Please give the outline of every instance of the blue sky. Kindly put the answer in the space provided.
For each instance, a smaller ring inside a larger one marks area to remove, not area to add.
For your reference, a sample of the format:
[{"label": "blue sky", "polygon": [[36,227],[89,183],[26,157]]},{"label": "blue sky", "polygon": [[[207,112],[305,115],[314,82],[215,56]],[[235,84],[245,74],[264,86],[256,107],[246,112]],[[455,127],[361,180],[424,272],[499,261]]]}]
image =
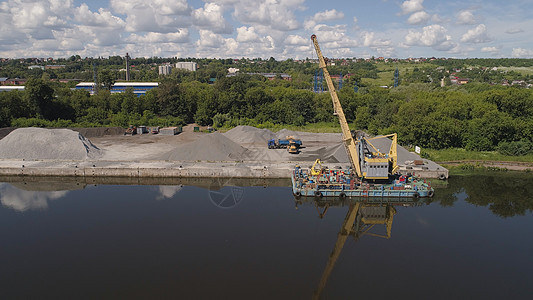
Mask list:
[{"label": "blue sky", "polygon": [[274,57],[278,59],[314,57],[309,35],[317,34],[323,53],[329,57],[449,57],[533,57],[533,0],[498,1],[462,0],[394,0],[356,1],[260,0],[100,0],[93,1],[72,0],[9,0],[0,2],[0,57],[66,57],[77,54],[85,57],[123,55],[128,51],[132,57],[196,57],[239,58]]}]

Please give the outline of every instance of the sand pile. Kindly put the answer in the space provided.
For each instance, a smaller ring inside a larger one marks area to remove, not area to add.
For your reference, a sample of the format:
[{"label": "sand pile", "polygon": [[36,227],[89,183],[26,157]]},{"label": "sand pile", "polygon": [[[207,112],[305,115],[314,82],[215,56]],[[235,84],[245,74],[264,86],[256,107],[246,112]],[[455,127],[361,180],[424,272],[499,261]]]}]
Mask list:
[{"label": "sand pile", "polygon": [[241,146],[224,135],[218,132],[208,134],[193,142],[185,144],[176,148],[175,149],[164,154],[157,159],[167,160],[186,161],[206,160],[204,161],[229,161],[242,160],[242,158],[247,151],[247,149]]},{"label": "sand pile", "polygon": [[239,144],[254,144],[267,145],[268,140],[276,138],[275,134],[271,131],[267,129],[260,129],[255,127],[247,126],[238,126],[224,133],[224,135],[233,141]]},{"label": "sand pile", "polygon": [[46,159],[69,160],[82,160],[90,158],[93,159],[101,156],[101,151],[82,135],[77,132],[67,129],[22,128],[13,131],[0,141],[0,158],[5,159],[20,159],[35,160]]}]

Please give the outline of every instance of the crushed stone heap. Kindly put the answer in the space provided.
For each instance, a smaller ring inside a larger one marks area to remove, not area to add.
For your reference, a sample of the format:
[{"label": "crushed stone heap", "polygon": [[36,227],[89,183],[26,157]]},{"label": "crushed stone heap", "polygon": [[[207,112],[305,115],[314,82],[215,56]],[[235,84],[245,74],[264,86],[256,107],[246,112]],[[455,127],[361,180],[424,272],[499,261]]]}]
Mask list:
[{"label": "crushed stone heap", "polygon": [[94,159],[101,156],[101,150],[95,146],[86,138],[78,132],[68,129],[23,128],[20,128],[13,131],[0,141],[0,159],[50,160],[77,160]]},{"label": "crushed stone heap", "polygon": [[247,126],[238,126],[224,133],[224,135],[235,142],[239,144],[248,144],[259,145],[263,146],[267,144],[268,140],[276,138],[275,134],[271,131],[267,129],[260,129],[255,127]]},{"label": "crushed stone heap", "polygon": [[241,146],[219,132],[215,132],[204,136],[193,142],[185,144],[170,151],[163,155],[159,159],[175,161],[195,161],[199,160],[214,161],[231,161],[242,160],[248,150]]}]

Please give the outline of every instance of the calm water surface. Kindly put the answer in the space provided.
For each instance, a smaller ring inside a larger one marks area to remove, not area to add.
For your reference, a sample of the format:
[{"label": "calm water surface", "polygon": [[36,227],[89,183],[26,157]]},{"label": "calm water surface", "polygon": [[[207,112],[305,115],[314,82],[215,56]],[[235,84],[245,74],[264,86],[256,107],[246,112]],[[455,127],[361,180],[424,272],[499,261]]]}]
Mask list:
[{"label": "calm water surface", "polygon": [[449,179],[447,186],[436,189],[435,198],[417,203],[384,203],[377,205],[352,202],[325,204],[309,199],[295,200],[288,186],[208,188],[210,181],[198,186],[147,186],[55,184],[51,182],[20,182],[0,183],[0,278],[2,299],[38,299],[123,298],[224,299],[380,299],[393,297],[399,299],[531,299],[533,292],[533,176],[528,174],[497,173],[457,176]]}]

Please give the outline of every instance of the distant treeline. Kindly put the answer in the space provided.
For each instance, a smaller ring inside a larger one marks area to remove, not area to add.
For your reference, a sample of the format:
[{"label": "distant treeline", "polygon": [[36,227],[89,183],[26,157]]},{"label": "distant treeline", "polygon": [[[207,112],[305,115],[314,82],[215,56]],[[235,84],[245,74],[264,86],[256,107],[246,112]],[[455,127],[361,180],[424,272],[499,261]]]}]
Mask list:
[{"label": "distant treeline", "polygon": [[[92,97],[84,90],[72,90],[42,79],[32,79],[27,83],[25,91],[0,92],[0,126],[74,126],[89,127],[94,126],[163,125],[176,125],[194,122],[203,125],[225,126],[246,125],[268,127],[277,124],[303,125],[309,123],[337,121],[333,113],[330,95],[326,93],[314,93],[308,89],[306,81],[296,78],[291,82],[279,79],[270,81],[261,76],[240,75],[233,77],[222,77],[212,85],[195,81],[181,83],[176,78],[163,80],[157,88],[140,97],[135,96],[131,90],[121,94],[111,94],[104,89]],[[390,89],[375,87],[361,87],[357,93],[347,85],[338,93],[347,119],[354,129],[362,129],[374,134],[385,134],[397,132],[401,143],[436,149],[455,147],[473,150],[501,150],[513,154],[530,153],[533,148],[533,91],[528,89],[480,84],[440,88],[432,84],[417,83]]]},{"label": "distant treeline", "polygon": [[[350,58],[352,59],[331,59],[332,64],[328,67],[330,74],[349,74],[353,77],[349,80],[360,82],[361,78],[377,79],[380,73],[378,66],[393,70],[396,66],[401,65],[417,69],[411,73],[401,72],[399,80],[409,82],[425,82],[429,80],[439,83],[443,75],[458,69],[464,70],[458,76],[467,77],[475,81],[488,82],[501,79],[513,80],[518,79],[522,80],[530,78],[524,74],[489,70],[494,67],[533,67],[533,59],[504,58],[498,59],[432,59],[416,62],[371,59],[367,60]],[[160,81],[163,77],[159,75],[157,66],[164,64],[173,64],[179,61],[190,61],[198,63],[199,69],[195,72],[187,72],[177,69],[173,69],[173,77],[178,79],[182,82],[197,81],[208,84],[212,78],[220,79],[228,73],[228,68],[237,68],[241,72],[256,73],[260,72],[275,73],[287,73],[294,77],[304,77],[310,85],[313,76],[318,69],[317,65],[312,59],[296,60],[290,59],[279,61],[273,58],[265,59],[235,59],[181,58],[163,58],[159,57],[145,58],[131,58],[130,63],[131,68],[130,81]],[[77,55],[67,58],[50,61],[39,61],[31,58],[0,61],[0,77],[18,78],[77,79],[85,81],[93,81],[95,71],[99,73],[105,70],[111,71],[115,80],[125,80],[125,58],[120,56],[111,56],[107,58],[84,58]],[[53,69],[27,68],[34,65],[44,66],[53,64],[65,66],[61,68]],[[466,73],[466,68],[475,70]],[[477,71],[483,69],[482,73]]]}]

